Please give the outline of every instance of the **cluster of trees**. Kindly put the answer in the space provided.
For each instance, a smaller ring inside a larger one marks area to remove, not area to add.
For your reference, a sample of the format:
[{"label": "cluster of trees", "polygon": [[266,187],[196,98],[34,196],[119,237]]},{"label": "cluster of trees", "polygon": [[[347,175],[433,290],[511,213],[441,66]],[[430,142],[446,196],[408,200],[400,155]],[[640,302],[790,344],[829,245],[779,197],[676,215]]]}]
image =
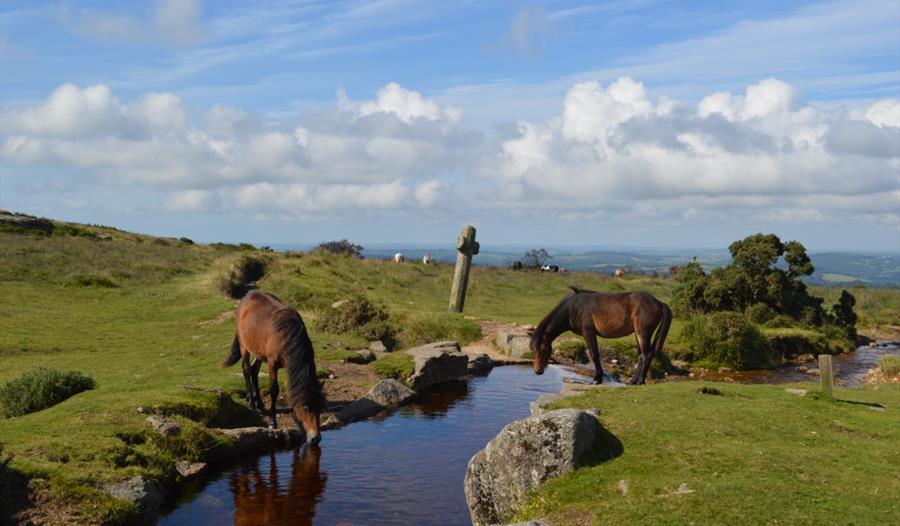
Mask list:
[{"label": "cluster of trees", "polygon": [[843,291],[838,302],[827,312],[823,306],[823,299],[811,295],[801,278],[813,274],[814,268],[803,245],[795,240],[784,243],[774,234],[755,234],[733,243],[728,247],[733,259],[729,265],[717,268],[707,274],[696,260],[689,263],[677,274],[678,284],[673,294],[673,307],[678,315],[688,317],[698,313],[729,311],[747,312],[756,322],[781,315],[814,327],[830,324],[839,326],[852,338],[856,336],[856,314],[852,311],[856,300],[848,291]]},{"label": "cluster of trees", "polygon": [[357,244],[355,244],[346,239],[344,239],[337,241],[332,241],[322,242],[313,250],[321,252],[327,252],[335,254],[347,255],[358,258],[362,258],[363,247]]}]

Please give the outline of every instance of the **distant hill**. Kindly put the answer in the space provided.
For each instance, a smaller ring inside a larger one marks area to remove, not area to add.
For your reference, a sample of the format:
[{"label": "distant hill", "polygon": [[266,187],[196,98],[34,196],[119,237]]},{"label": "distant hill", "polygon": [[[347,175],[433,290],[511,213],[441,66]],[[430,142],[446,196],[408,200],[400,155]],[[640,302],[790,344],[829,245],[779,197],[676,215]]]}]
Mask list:
[{"label": "distant hill", "polygon": [[[707,270],[725,265],[730,261],[730,255],[726,249],[661,249],[643,248],[631,250],[619,249],[580,249],[547,247],[553,257],[548,262],[573,271],[589,271],[611,274],[618,268],[623,268],[630,272],[640,274],[667,274],[672,266],[683,265],[695,258]],[[900,288],[900,254],[873,254],[840,252],[810,253],[816,272],[804,280],[809,284],[828,286],[843,286],[858,284],[880,287]],[[451,246],[398,244],[393,246],[378,245],[364,248],[363,256],[372,259],[391,259],[396,252],[402,253],[408,261],[419,261],[427,253],[437,262],[452,263],[456,258],[456,250]],[[527,249],[515,247],[483,247],[474,260],[474,264],[488,266],[507,266],[523,257]],[[272,245],[277,250],[309,250],[312,246],[302,245]]]}]

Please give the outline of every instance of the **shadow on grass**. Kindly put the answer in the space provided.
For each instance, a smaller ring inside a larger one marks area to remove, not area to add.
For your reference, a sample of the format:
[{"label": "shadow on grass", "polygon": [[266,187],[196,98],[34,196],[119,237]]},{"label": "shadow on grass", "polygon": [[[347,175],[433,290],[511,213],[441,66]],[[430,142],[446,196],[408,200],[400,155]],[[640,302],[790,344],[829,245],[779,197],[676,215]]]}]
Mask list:
[{"label": "shadow on grass", "polygon": [[598,422],[597,425],[597,433],[593,447],[581,458],[580,467],[587,467],[594,466],[609,461],[622,455],[624,451],[624,446],[620,440]]},{"label": "shadow on grass", "polygon": [[6,525],[21,524],[18,514],[32,506],[27,478],[19,472],[14,470],[7,465],[0,458],[0,493],[3,497],[0,500],[0,525]]}]

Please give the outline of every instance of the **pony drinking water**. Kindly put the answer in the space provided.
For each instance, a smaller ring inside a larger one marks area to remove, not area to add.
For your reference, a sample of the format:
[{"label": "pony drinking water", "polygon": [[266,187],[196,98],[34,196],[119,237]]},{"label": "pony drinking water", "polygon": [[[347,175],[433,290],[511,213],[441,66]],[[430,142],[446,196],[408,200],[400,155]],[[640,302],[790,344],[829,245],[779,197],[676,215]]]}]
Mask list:
[{"label": "pony drinking water", "polygon": [[[606,293],[582,290],[570,286],[573,293],[563,298],[559,303],[539,324],[531,337],[530,348],[534,355],[533,369],[536,374],[541,375],[548,364],[553,340],[566,331],[571,331],[583,337],[595,366],[594,383],[602,383],[602,371],[596,337],[617,338],[635,333],[639,352],[638,362],[630,384],[637,385],[644,383],[653,356],[661,351],[671,323],[672,316],[670,308],[650,294],[642,292]],[[656,334],[651,341],[655,328]]]},{"label": "pony drinking water", "polygon": [[[277,379],[278,368],[286,367],[288,378],[288,398],[291,414],[296,424],[305,430],[308,443],[317,444],[320,440],[320,415],[326,405],[321,385],[317,377],[313,347],[304,323],[297,311],[283,303],[272,294],[252,291],[241,300],[236,309],[236,332],[229,357],[220,365],[226,368],[241,359],[249,404],[261,413],[264,409],[258,382],[259,368],[263,362],[267,363],[270,380],[271,407],[269,412],[271,429],[276,427],[276,406],[279,390]],[[251,357],[255,357],[257,361],[251,365]]]}]

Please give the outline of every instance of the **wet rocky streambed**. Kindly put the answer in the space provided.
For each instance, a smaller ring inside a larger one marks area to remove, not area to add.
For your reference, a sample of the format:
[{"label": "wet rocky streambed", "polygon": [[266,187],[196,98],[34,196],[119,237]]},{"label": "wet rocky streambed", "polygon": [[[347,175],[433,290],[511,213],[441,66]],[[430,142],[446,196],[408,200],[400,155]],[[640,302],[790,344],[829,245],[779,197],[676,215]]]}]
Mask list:
[{"label": "wet rocky streambed", "polygon": [[[511,421],[529,416],[529,403],[544,393],[558,393],[564,381],[585,381],[581,375],[562,367],[552,367],[542,376],[535,376],[528,366],[497,367],[487,376],[446,384],[427,392],[419,402],[384,417],[360,422],[324,434],[322,446],[270,452],[220,469],[175,491],[162,511],[159,525],[283,524],[300,525],[316,524],[345,525],[412,524],[425,525],[469,524],[469,517],[462,485],[468,460]],[[833,360],[837,385],[858,386],[861,378],[885,354],[900,354],[897,342],[881,342]],[[778,367],[769,371],[696,373],[695,379],[724,380],[745,383],[779,383],[816,380],[807,371],[814,363]]]}]

